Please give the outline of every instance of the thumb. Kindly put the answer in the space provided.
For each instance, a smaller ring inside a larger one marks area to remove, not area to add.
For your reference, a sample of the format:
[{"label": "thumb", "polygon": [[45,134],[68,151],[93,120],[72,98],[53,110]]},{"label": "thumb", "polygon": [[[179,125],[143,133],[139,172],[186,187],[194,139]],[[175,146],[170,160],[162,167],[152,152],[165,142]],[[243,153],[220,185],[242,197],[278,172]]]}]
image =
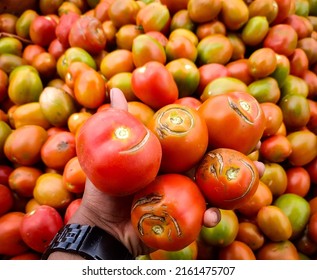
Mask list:
[{"label": "thumb", "polygon": [[128,104],[126,99],[123,93],[120,89],[116,88],[112,88],[110,91],[110,100],[111,106],[112,108],[121,109],[127,111],[128,109]]}]

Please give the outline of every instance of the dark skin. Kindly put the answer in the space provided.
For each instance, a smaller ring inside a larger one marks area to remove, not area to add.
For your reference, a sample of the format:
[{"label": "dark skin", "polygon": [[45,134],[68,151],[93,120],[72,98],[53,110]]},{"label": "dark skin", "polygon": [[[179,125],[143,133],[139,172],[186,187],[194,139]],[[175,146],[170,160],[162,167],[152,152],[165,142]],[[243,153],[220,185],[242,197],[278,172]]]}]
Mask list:
[{"label": "dark skin", "polygon": [[[130,219],[130,212],[133,196],[113,197],[102,192],[98,189],[87,179],[85,189],[82,200],[82,202],[75,214],[71,218],[68,223],[88,224],[92,226],[94,225],[98,226],[108,232],[119,240],[123,244],[126,246],[133,256],[137,256],[147,254],[154,250],[146,246],[139,238],[132,226]],[[205,212],[203,222],[204,226],[213,227],[218,224],[221,218],[219,209],[210,206]],[[111,102],[111,107],[127,110],[127,102],[122,92],[118,89],[113,89],[110,94]],[[49,257],[49,259],[56,260],[61,260],[65,259],[69,260],[74,259],[83,260],[83,258],[76,254],[61,252],[54,252]],[[260,162],[254,162],[258,168],[260,176],[262,176],[264,171],[264,165]]]}]

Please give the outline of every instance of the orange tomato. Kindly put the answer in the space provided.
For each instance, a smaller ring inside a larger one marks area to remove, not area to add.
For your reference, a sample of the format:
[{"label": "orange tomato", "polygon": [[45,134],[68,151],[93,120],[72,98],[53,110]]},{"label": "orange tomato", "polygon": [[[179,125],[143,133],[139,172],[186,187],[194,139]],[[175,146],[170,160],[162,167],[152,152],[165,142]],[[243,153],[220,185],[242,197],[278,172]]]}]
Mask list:
[{"label": "orange tomato", "polygon": [[153,116],[155,112],[153,109],[144,103],[139,101],[128,101],[128,112],[138,119],[145,125],[147,125]]},{"label": "orange tomato", "polygon": [[295,245],[291,241],[287,240],[283,241],[277,242],[270,241],[265,244],[257,251],[256,256],[258,260],[298,260],[299,258],[297,249]]},{"label": "orange tomato", "polygon": [[68,191],[65,187],[63,183],[63,177],[61,174],[53,173],[45,173],[40,175],[36,182],[36,184],[33,191],[33,195],[36,201],[41,205],[47,205],[53,207],[57,209],[65,209],[69,204],[72,201],[73,197],[72,193]]},{"label": "orange tomato", "polygon": [[54,135],[50,136],[47,140],[43,145],[41,149],[41,158],[45,165],[50,168],[57,169],[63,169],[68,161],[76,155],[75,135],[73,133],[66,131],[60,132]]},{"label": "orange tomato", "polygon": [[82,194],[84,191],[86,179],[86,175],[83,171],[79,163],[78,158],[76,155],[75,157],[71,158],[66,164],[63,171],[63,182],[66,189],[73,193],[77,193]]},{"label": "orange tomato", "polygon": [[116,44],[117,48],[131,51],[132,49],[133,40],[139,35],[143,34],[143,31],[135,24],[128,24],[121,26],[117,31],[115,36]]},{"label": "orange tomato", "polygon": [[39,168],[32,166],[17,166],[11,173],[8,180],[8,183],[11,189],[19,195],[25,197],[32,197],[33,195],[33,190],[35,186],[37,178],[43,173]]},{"label": "orange tomato", "polygon": [[169,104],[156,111],[153,117],[146,126],[158,137],[162,147],[161,171],[166,172],[183,172],[187,171],[196,165],[201,159],[207,150],[208,142],[208,132],[206,124],[203,119],[196,110],[186,106],[175,104]]},{"label": "orange tomato", "polygon": [[110,20],[114,23],[115,27],[120,28],[120,27],[125,25],[126,24],[132,24],[136,22],[136,17],[138,12],[140,8],[136,1],[126,0],[115,0],[109,5],[108,10],[108,15]]},{"label": "orange tomato", "polygon": [[75,112],[69,116],[67,124],[68,128],[71,133],[76,134],[76,133],[79,128],[92,114],[92,113],[84,111],[82,112]]},{"label": "orange tomato", "polygon": [[245,243],[241,241],[235,240],[232,243],[225,247],[221,248],[220,248],[218,256],[220,260],[256,260],[255,254],[254,253],[252,249]]},{"label": "orange tomato", "polygon": [[13,195],[11,191],[7,186],[0,184],[0,217],[11,210],[14,204],[14,199]]},{"label": "orange tomato", "polygon": [[236,237],[236,240],[243,242],[247,245],[254,251],[262,247],[265,241],[265,237],[256,223],[248,222],[240,222],[239,225],[239,229],[238,233]]},{"label": "orange tomato", "polygon": [[4,147],[4,152],[7,158],[12,162],[18,164],[25,165],[29,166],[39,162],[41,158],[41,149],[43,145],[47,139],[47,134],[46,130],[42,127],[37,125],[25,125],[18,128],[11,133],[7,138]]},{"label": "orange tomato", "polygon": [[282,124],[283,120],[283,114],[281,109],[277,104],[270,102],[264,102],[260,103],[261,110],[262,109],[265,116],[266,122],[263,134],[264,137],[270,136],[276,134],[276,133]]},{"label": "orange tomato", "polygon": [[251,75],[256,79],[263,78],[268,76],[273,73],[276,68],[277,64],[277,61],[275,51],[268,47],[266,48],[260,48],[256,50],[249,56],[248,61]]}]

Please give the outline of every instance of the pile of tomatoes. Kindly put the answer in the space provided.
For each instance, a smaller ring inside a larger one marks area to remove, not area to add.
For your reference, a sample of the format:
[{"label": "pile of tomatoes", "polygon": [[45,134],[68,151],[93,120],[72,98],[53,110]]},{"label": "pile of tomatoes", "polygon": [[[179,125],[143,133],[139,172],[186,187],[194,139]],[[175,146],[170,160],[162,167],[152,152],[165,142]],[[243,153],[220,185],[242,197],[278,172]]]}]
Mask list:
[{"label": "pile of tomatoes", "polygon": [[[69,219],[80,205],[87,177],[101,190],[115,196],[134,195],[130,220],[145,243],[157,250],[138,259],[317,259],[317,1],[313,0],[208,0],[67,0],[24,1],[24,6],[16,7],[18,1],[1,1],[0,10],[0,259],[39,259],[52,238]],[[222,219],[217,226],[210,228],[202,224],[205,207],[219,207]],[[128,103],[127,111],[110,108],[110,90],[121,89]],[[263,161],[266,170],[260,176],[254,161]],[[158,240],[143,232],[147,231],[163,236]],[[144,218],[145,213],[156,222]],[[105,176],[108,182],[107,187],[103,184]]]}]

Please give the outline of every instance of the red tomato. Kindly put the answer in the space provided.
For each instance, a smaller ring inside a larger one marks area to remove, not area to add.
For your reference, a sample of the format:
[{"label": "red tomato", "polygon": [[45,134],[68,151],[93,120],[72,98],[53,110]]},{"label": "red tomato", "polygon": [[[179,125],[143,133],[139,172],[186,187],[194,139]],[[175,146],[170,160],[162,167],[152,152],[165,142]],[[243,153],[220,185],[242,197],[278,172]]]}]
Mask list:
[{"label": "red tomato", "polygon": [[294,193],[302,197],[305,197],[308,193],[310,189],[311,183],[310,176],[308,172],[304,167],[300,166],[296,167],[291,167],[286,170],[287,180],[287,187],[285,193]]},{"label": "red tomato", "polygon": [[43,253],[60,228],[64,225],[63,220],[61,216],[56,209],[50,206],[46,205],[41,205],[33,211],[29,212],[23,217],[22,222],[20,227],[20,231],[23,241],[32,249],[38,252]]},{"label": "red tomato", "polygon": [[308,225],[308,234],[309,238],[311,238],[316,244],[317,242],[317,213],[316,213],[312,215],[309,220]]},{"label": "red tomato", "polygon": [[14,202],[13,194],[12,194],[11,190],[7,186],[0,184],[0,217],[7,212],[12,209]]},{"label": "red tomato", "polygon": [[170,104],[163,107],[157,111],[147,125],[147,126],[158,138],[162,147],[162,158],[160,170],[166,173],[178,173],[185,172],[194,167],[201,159],[207,150],[208,144],[208,132],[206,124],[202,116],[197,111],[186,106],[174,104]]},{"label": "red tomato", "polygon": [[8,180],[11,173],[14,169],[10,166],[6,165],[0,165],[0,184],[7,185],[8,185]]},{"label": "red tomato", "polygon": [[160,166],[162,154],[162,149],[159,141],[155,135],[150,131],[137,119],[127,112],[123,110],[109,108],[93,114],[80,128],[77,134],[76,142],[77,154],[79,162],[87,176],[96,187],[103,191],[112,195],[125,195],[130,194],[139,190],[152,181],[156,176]]},{"label": "red tomato", "polygon": [[141,67],[136,68],[132,73],[131,84],[136,97],[137,97],[143,102],[151,107],[156,110],[177,100],[178,98],[178,88],[176,83],[172,75],[163,64],[155,61],[151,61],[146,63]]},{"label": "red tomato", "polygon": [[208,202],[217,207],[224,209],[235,209],[241,206],[252,198],[259,184],[259,175],[253,161],[251,160],[245,155],[235,150],[222,148],[221,148],[210,151],[206,154],[197,168],[195,180],[197,184],[205,196]]},{"label": "red tomato", "polygon": [[277,242],[272,241],[268,242],[260,248],[257,252],[256,256],[258,260],[297,260],[299,259],[298,252],[296,247],[291,241],[287,240],[283,241]]},{"label": "red tomato", "polygon": [[211,96],[206,100],[203,103],[198,110],[202,115],[207,123],[210,148],[231,148],[246,154],[250,153],[255,148],[262,136],[265,126],[266,121],[265,116],[257,100],[247,92],[228,92],[222,94]]},{"label": "red tomato", "polygon": [[206,204],[203,196],[194,181],[184,175],[178,174],[166,174],[159,176],[142,190],[135,194],[132,205],[131,214],[131,220],[134,228],[143,242],[151,248],[172,251],[180,250],[192,243],[198,237],[203,221],[203,216],[206,209]]},{"label": "red tomato", "polygon": [[235,240],[232,243],[225,247],[221,248],[220,247],[219,255],[219,259],[222,260],[255,260],[256,258],[254,253],[252,249],[245,243],[241,241]]},{"label": "red tomato", "polygon": [[0,255],[14,256],[22,253],[26,252],[29,248],[22,239],[20,232],[20,227],[23,218],[25,214],[22,212],[10,212],[5,214],[0,217],[0,229],[1,227],[0,236]]},{"label": "red tomato", "polygon": [[65,211],[64,218],[64,224],[67,224],[69,220],[77,210],[80,205],[82,201],[82,198],[76,198],[78,199],[74,199],[67,207]]}]

